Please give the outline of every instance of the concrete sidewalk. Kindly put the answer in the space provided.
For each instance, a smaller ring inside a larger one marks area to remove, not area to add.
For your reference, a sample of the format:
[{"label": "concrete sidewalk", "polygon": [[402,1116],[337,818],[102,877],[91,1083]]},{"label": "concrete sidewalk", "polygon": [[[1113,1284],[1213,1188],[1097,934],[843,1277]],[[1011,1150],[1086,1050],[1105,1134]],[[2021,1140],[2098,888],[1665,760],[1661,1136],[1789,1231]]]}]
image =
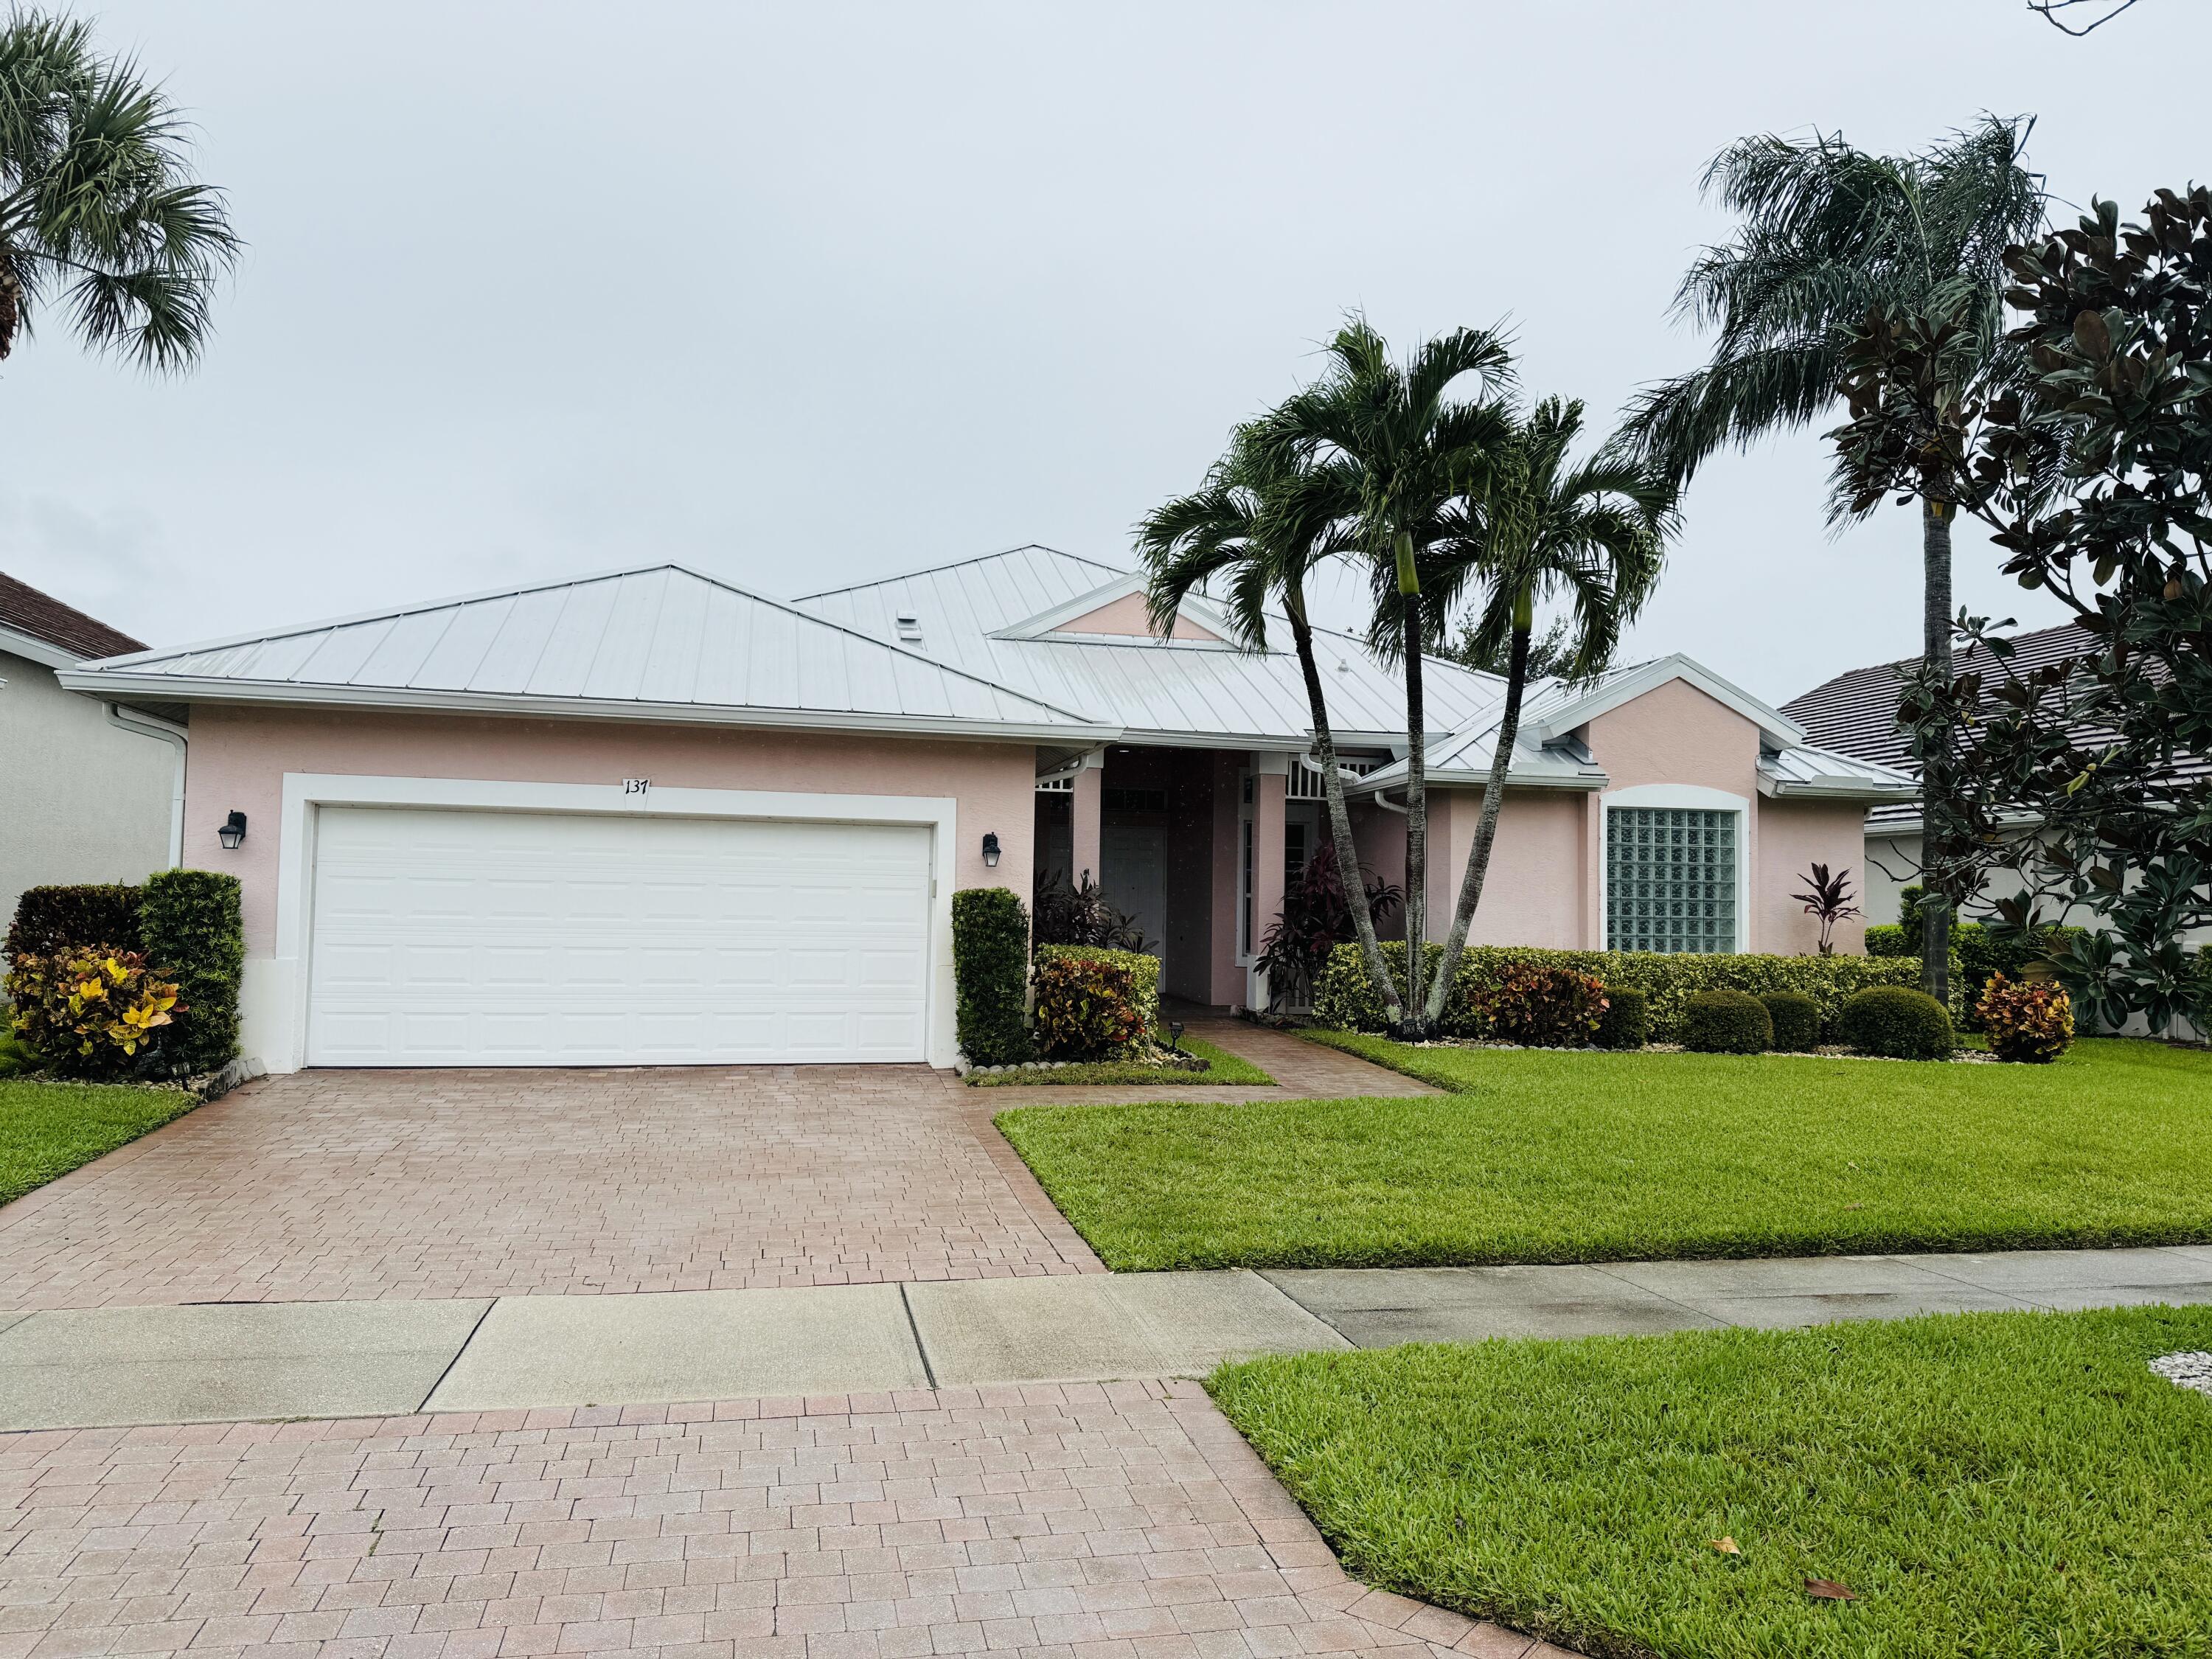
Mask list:
[{"label": "concrete sidewalk", "polygon": [[2212,1302],[2212,1245],[2162,1249],[1473,1268],[1098,1275],[576,1297],[234,1304],[0,1314],[0,1431],[667,1403],[965,1386],[1199,1376],[1229,1357],[1441,1340],[1644,1333],[1734,1325],[1783,1326],[1936,1312]]}]

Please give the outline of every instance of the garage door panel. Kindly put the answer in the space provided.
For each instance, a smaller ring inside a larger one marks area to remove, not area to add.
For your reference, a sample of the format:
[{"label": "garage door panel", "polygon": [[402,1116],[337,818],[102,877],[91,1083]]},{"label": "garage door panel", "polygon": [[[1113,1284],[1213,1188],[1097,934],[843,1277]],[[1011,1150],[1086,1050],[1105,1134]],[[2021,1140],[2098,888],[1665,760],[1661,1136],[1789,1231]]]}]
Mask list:
[{"label": "garage door panel", "polygon": [[309,1063],[328,1065],[700,1063],[922,1059],[926,1048],[930,833],[908,827],[325,808],[319,823],[310,988]]}]

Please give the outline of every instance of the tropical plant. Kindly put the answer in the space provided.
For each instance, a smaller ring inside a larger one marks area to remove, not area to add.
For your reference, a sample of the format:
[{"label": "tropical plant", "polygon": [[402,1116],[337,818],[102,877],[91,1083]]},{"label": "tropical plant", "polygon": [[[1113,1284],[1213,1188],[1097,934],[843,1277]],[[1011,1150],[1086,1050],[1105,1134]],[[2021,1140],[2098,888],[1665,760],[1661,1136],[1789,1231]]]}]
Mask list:
[{"label": "tropical plant", "polygon": [[1486,883],[1528,684],[1534,607],[1550,600],[1567,605],[1569,678],[1593,677],[1609,663],[1626,623],[1636,616],[1657,583],[1668,538],[1675,527],[1675,486],[1659,468],[1615,447],[1577,464],[1570,456],[1583,424],[1583,404],[1550,397],[1519,420],[1493,455],[1480,491],[1443,508],[1440,532],[1420,562],[1431,616],[1440,617],[1471,597],[1473,642],[1479,650],[1507,657],[1503,709],[1492,737],[1493,757],[1439,972],[1428,991],[1419,1022],[1425,1030],[1437,1025]]},{"label": "tropical plant", "polygon": [[1146,943],[1133,916],[1118,909],[1109,902],[1088,871],[1085,871],[1079,884],[1072,884],[1058,872],[1048,872],[1038,884],[1035,896],[1034,943],[1037,945],[1079,945],[1133,951],[1143,951]]},{"label": "tropical plant", "polygon": [[[1323,842],[1285,892],[1281,910],[1263,939],[1263,949],[1255,965],[1267,976],[1271,1007],[1309,1005],[1314,981],[1337,945],[1358,941],[1353,910],[1333,842]],[[1363,870],[1358,872],[1372,933],[1402,902],[1402,890]]]},{"label": "tropical plant", "polygon": [[1039,957],[1034,969],[1035,1005],[1034,1023],[1038,1048],[1046,1059],[1083,1060],[1121,1058],[1140,1050],[1152,1036],[1130,969],[1102,956],[1062,952]]},{"label": "tropical plant", "polygon": [[1846,868],[1831,876],[1827,865],[1815,862],[1798,878],[1808,884],[1808,890],[1790,896],[1802,904],[1806,913],[1816,917],[1820,924],[1817,948],[1820,956],[1833,955],[1832,929],[1837,921],[1859,916],[1862,913],[1850,901],[1854,896],[1849,883],[1850,870]]},{"label": "tropical plant", "polygon": [[63,305],[79,338],[90,347],[118,349],[145,367],[170,371],[189,366],[207,340],[213,290],[240,248],[220,191],[194,180],[185,122],[166,94],[129,58],[100,54],[87,21],[16,10],[0,21],[0,359],[48,302]]},{"label": "tropical plant", "polygon": [[15,1010],[11,1023],[16,1035],[37,1050],[54,1072],[65,1078],[106,1081],[135,1071],[153,1073],[155,1048],[179,1006],[177,985],[149,967],[140,953],[114,947],[94,945],[66,950],[50,956],[26,955],[10,959],[5,987]]},{"label": "tropical plant", "polygon": [[[1330,341],[1327,374],[1256,423],[1255,440],[1271,465],[1310,471],[1322,486],[1305,495],[1313,504],[1301,517],[1319,540],[1334,534],[1367,564],[1377,597],[1376,628],[1398,623],[1392,647],[1405,682],[1407,744],[1405,913],[1410,974],[1403,1010],[1407,1035],[1420,1036],[1430,1030],[1424,983],[1427,884],[1426,726],[1422,668],[1425,647],[1440,630],[1432,608],[1422,603],[1422,552],[1442,534],[1447,508],[1480,490],[1514,428],[1503,393],[1513,379],[1508,348],[1495,332],[1462,328],[1425,342],[1401,363],[1391,356],[1386,341],[1363,319],[1354,317]],[[1474,398],[1455,395],[1455,388],[1468,379],[1479,388]]]},{"label": "tropical plant", "polygon": [[[1340,460],[1321,465],[1300,446],[1267,442],[1264,421],[1241,425],[1198,492],[1170,501],[1146,518],[1138,527],[1137,547],[1148,571],[1147,604],[1155,628],[1168,635],[1185,599],[1217,582],[1238,643],[1254,650],[1267,647],[1271,603],[1280,603],[1290,629],[1307,695],[1314,763],[1321,775],[1334,845],[1355,845],[1306,599],[1307,586],[1317,567],[1352,546],[1346,526],[1358,504],[1357,477]],[[1371,984],[1398,1023],[1400,998],[1379,951],[1372,911],[1346,910]]]},{"label": "tropical plant", "polygon": [[2070,1000],[2063,989],[2055,983],[2033,981],[2013,982],[2001,973],[1992,975],[1975,1007],[1992,1052],[2001,1060],[2045,1064],[2057,1059],[2071,1044],[2075,1029]]},{"label": "tropical plant", "polygon": [[[1713,357],[1706,368],[1648,390],[1632,408],[1627,431],[1638,452],[1686,482],[1703,461],[1725,447],[1745,447],[1773,430],[1806,427],[1844,393],[1852,346],[1875,314],[1926,334],[1948,329],[1944,395],[1951,403],[2015,373],[2018,357],[2002,341],[2005,250],[2034,234],[2045,221],[2045,191],[2021,161],[2030,121],[1991,116],[1917,155],[1886,157],[1858,150],[1834,134],[1794,141],[1771,135],[1739,140],[1710,164],[1704,185],[1741,220],[1734,241],[1705,250],[1683,280],[1676,309],[1718,331]],[[1923,863],[1932,900],[1923,909],[1923,986],[1940,1000],[1948,996],[1948,923],[1974,888],[1986,854],[1953,823],[1953,727],[1937,721],[1913,726],[1923,803]],[[1922,506],[1923,676],[1952,679],[1951,532],[1959,499],[1929,482],[1911,488]],[[1838,523],[1872,508],[1841,466],[1830,507]]]},{"label": "tropical plant", "polygon": [[1507,963],[1467,997],[1468,1008],[1486,1035],[1498,1041],[1547,1047],[1582,1046],[1593,1042],[1602,1027],[1607,1006],[1607,989],[1595,975],[1571,969],[1529,963]]}]

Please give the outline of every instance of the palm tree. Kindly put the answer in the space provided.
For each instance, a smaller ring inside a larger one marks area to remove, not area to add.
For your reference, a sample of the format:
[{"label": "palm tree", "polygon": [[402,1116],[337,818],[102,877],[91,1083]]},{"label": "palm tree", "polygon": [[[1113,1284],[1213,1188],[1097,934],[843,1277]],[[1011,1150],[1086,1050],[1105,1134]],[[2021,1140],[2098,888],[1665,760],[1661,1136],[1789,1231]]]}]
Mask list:
[{"label": "palm tree", "polygon": [[1470,647],[1486,659],[1505,659],[1504,699],[1475,835],[1448,937],[1421,1017],[1428,1029],[1439,1022],[1485,884],[1529,673],[1534,612],[1540,601],[1562,599],[1561,672],[1568,678],[1588,678],[1608,665],[1622,633],[1657,584],[1668,539],[1677,527],[1675,486],[1664,470],[1609,446],[1593,458],[1571,465],[1569,457],[1583,423],[1583,404],[1552,397],[1535,405],[1491,469],[1490,483],[1479,497],[1446,509],[1443,534],[1424,560],[1429,625],[1436,629],[1471,588],[1480,595],[1467,633]]},{"label": "palm tree", "polygon": [[[1149,573],[1146,600],[1155,629],[1167,635],[1183,602],[1193,593],[1218,581],[1239,643],[1255,650],[1266,648],[1269,605],[1279,602],[1290,626],[1309,701],[1314,757],[1322,774],[1334,845],[1341,849],[1340,867],[1353,871],[1352,830],[1305,598],[1306,583],[1320,564],[1347,550],[1342,526],[1356,506],[1355,481],[1346,466],[1317,465],[1294,452],[1265,445],[1256,424],[1242,425],[1198,492],[1170,501],[1140,521],[1136,544]],[[1393,1024],[1402,1018],[1396,988],[1380,950],[1370,908],[1355,896],[1348,906],[1366,967]],[[1353,874],[1346,890],[1357,896],[1359,884]]]},{"label": "palm tree", "polygon": [[98,56],[87,22],[18,11],[0,21],[0,359],[46,302],[64,305],[78,337],[90,346],[118,349],[146,367],[169,371],[190,365],[208,337],[212,290],[240,248],[219,191],[194,181],[187,163],[185,125],[166,95],[128,59]]},{"label": "palm tree", "polygon": [[[1408,1035],[1421,1035],[1426,883],[1425,723],[1421,670],[1425,637],[1419,552],[1434,538],[1447,504],[1480,487],[1489,459],[1511,432],[1510,415],[1499,392],[1512,380],[1508,346],[1494,331],[1462,329],[1426,342],[1402,364],[1393,361],[1383,339],[1356,316],[1329,343],[1330,372],[1256,423],[1255,442],[1273,455],[1294,457],[1346,479],[1351,492],[1340,530],[1348,545],[1368,562],[1377,594],[1395,594],[1404,623],[1397,643],[1406,682],[1408,758],[1405,914],[1407,946],[1406,1011],[1417,1017],[1406,1024]],[[1455,385],[1469,375],[1480,381],[1483,395],[1470,402],[1450,396]]]},{"label": "palm tree", "polygon": [[[2022,161],[2032,120],[1990,116],[1917,156],[1870,155],[1830,135],[1798,142],[1770,136],[1741,139],[1708,167],[1704,187],[1741,218],[1735,240],[1705,251],[1683,279],[1676,310],[1718,330],[1712,361],[1704,368],[1650,389],[1632,405],[1626,429],[1635,453],[1685,483],[1705,459],[1725,447],[1746,447],[1771,431],[1806,426],[1836,403],[1848,348],[1874,315],[1903,313],[1968,322],[1978,348],[1962,356],[1962,396],[2010,374],[2013,355],[2002,341],[2003,252],[2039,231],[2045,216],[2043,187]],[[1927,672],[1951,679],[1951,527],[1957,503],[1923,493],[1923,647]],[[1947,996],[1950,908],[1959,894],[1926,906],[1922,980],[1932,995]],[[1916,740],[1924,801],[1948,799],[1948,743]],[[1850,492],[1840,481],[1830,503],[1832,520],[1850,516]],[[1933,871],[1944,867],[1945,850],[1930,841],[1923,860]]]}]

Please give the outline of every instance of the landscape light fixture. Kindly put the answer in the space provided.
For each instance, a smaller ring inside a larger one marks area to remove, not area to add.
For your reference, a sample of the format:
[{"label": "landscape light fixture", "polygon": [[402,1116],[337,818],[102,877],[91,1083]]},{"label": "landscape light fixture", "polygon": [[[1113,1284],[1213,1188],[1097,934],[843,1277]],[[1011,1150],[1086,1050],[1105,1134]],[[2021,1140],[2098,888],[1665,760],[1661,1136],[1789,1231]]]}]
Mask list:
[{"label": "landscape light fixture", "polygon": [[981,848],[983,860],[988,868],[996,868],[1000,861],[1001,850],[999,836],[995,832],[988,832],[982,838]]},{"label": "landscape light fixture", "polygon": [[233,809],[217,831],[220,843],[224,850],[236,850],[246,836],[247,822],[246,816],[242,811]]},{"label": "landscape light fixture", "polygon": [[1170,1021],[1167,1025],[1170,1034],[1170,1052],[1179,1052],[1179,1040],[1185,1029],[1184,1023],[1178,1021]]}]

